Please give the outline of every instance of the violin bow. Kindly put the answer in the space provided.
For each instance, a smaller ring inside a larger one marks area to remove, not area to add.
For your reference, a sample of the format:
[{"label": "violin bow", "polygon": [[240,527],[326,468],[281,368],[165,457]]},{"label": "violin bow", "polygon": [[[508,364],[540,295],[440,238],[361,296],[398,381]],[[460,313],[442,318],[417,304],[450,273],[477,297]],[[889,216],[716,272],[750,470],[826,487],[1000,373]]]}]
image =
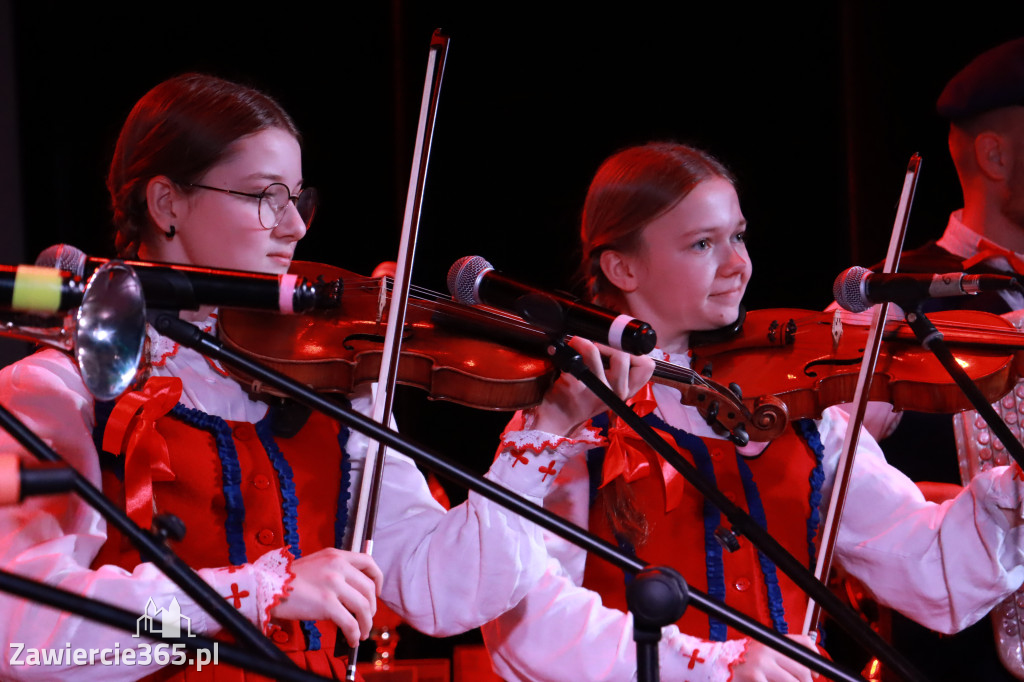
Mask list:
[{"label": "violin bow", "polygon": [[[373,420],[388,426],[391,418],[402,339],[400,331],[404,328],[425,183],[449,39],[438,28],[432,35],[417,130],[395,275],[374,404]],[[383,444],[372,441],[368,444],[350,546],[353,550],[372,555],[373,537],[387,448]],[[346,680],[355,681],[358,646],[350,649]],[[336,652],[340,652],[341,632],[336,643]]]},{"label": "violin bow", "polygon": [[[831,569],[837,537],[853,467],[861,426],[865,417],[871,382],[879,354],[886,320],[888,315],[889,303],[884,303],[876,307],[855,391],[853,403],[854,411],[845,435],[843,447],[838,464],[828,511],[821,533],[820,549],[815,570],[815,577],[824,584]],[[897,270],[908,223],[922,158],[916,152],[909,161],[883,270],[884,273],[893,273]],[[821,612],[820,604],[810,597],[803,627],[803,634],[815,637],[820,624]],[[836,317],[840,316],[840,309],[836,309]]]}]

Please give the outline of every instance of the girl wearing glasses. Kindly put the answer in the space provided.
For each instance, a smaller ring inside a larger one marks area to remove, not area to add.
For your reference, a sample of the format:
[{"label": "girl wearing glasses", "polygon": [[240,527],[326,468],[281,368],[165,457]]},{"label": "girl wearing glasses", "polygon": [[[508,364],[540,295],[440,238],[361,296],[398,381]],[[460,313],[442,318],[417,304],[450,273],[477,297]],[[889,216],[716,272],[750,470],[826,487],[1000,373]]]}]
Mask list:
[{"label": "girl wearing glasses", "polygon": [[[752,270],[745,243],[747,226],[730,173],[703,151],[676,144],[657,143],[621,151],[604,162],[591,183],[582,213],[583,274],[594,300],[653,324],[665,359],[688,367],[692,334],[734,323]],[[914,484],[886,463],[876,443],[864,433],[838,541],[837,559],[885,602],[934,629],[949,633],[974,622],[1021,583],[1021,486],[1010,468],[994,469],[942,507],[926,502]],[[617,422],[603,414],[590,422],[593,446],[564,467],[544,505],[645,560],[678,569],[688,583],[784,634],[800,632],[808,599],[742,536],[739,550],[726,553],[713,535],[722,520],[695,490]],[[845,412],[829,407],[819,420],[802,420],[766,447],[738,449],[713,431],[694,408],[680,404],[678,390],[652,384],[637,394],[633,407],[731,500],[751,513],[794,557],[813,567],[816,534],[825,510],[847,423]],[[625,577],[619,568],[559,541],[551,542],[548,572],[516,607],[483,628],[497,670],[504,680],[633,680],[637,672],[631,619],[625,611]],[[810,671],[690,607],[676,625],[664,629],[659,647],[663,680],[811,680]],[[529,430],[515,436],[548,443],[548,453],[579,451],[581,445]]]},{"label": "girl wearing glasses", "polygon": [[[318,673],[343,677],[345,660],[333,657],[336,632],[352,645],[368,635],[378,594],[412,625],[432,635],[447,635],[474,628],[515,604],[542,573],[547,554],[537,528],[475,495],[448,514],[434,501],[418,469],[401,455],[388,455],[373,558],[343,550],[353,492],[358,490],[367,439],[316,413],[285,421],[283,409],[252,398],[216,364],[149,331],[147,380],[129,395],[109,404],[93,402],[69,357],[52,350],[42,351],[0,373],[0,399],[146,528],[156,512],[178,515],[189,530],[174,549],[219,592],[301,665]],[[117,248],[121,257],[271,273],[285,273],[314,213],[316,194],[304,186],[298,131],[276,101],[255,90],[209,76],[190,74],[160,83],[136,104],[120,133],[107,182],[113,205]],[[219,627],[76,496],[35,498],[0,512],[0,561],[4,568],[142,613],[148,602],[168,610],[174,599],[195,632],[215,633]],[[24,600],[1,596],[0,642],[39,647],[70,642],[74,648],[137,648],[139,639]],[[542,498],[553,478],[527,465],[504,452],[488,476],[534,501]],[[643,384],[651,366],[618,358],[607,375],[622,394]],[[106,679],[133,678],[153,671],[153,665],[77,667],[75,675]],[[538,413],[568,414],[570,422],[584,421],[580,402],[565,402],[565,380]],[[41,672],[15,663],[0,657],[0,675],[5,679]],[[216,310],[203,310],[187,318],[206,331],[216,331]],[[369,414],[372,392],[368,386],[349,396],[353,408]],[[183,667],[160,674],[196,674]],[[0,447],[17,450],[4,433]]]}]

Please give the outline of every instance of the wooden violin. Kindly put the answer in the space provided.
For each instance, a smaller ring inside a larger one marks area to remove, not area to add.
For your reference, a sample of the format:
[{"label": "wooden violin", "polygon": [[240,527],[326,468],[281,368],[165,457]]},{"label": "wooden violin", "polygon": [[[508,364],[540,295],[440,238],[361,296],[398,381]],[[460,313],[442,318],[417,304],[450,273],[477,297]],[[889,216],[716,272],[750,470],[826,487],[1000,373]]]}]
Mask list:
[{"label": "wooden violin", "polygon": [[[424,389],[432,399],[449,401],[479,409],[512,411],[538,405],[557,374],[546,354],[552,338],[518,318],[489,309],[466,306],[438,296],[422,295],[411,300],[403,332],[403,346],[398,367],[398,382]],[[384,280],[365,277],[327,265],[295,261],[290,271],[312,280],[341,280],[340,306],[336,310],[319,311],[299,316],[229,308],[220,312],[218,334],[227,347],[253,357],[273,369],[323,392],[351,393],[359,384],[377,381],[390,296]],[[725,387],[686,368],[658,360],[653,381],[679,388],[684,403],[695,406],[709,423],[741,445],[749,439],[769,441],[784,430],[788,422],[784,403],[770,396],[751,400],[745,405],[737,386]],[[252,390],[258,393],[264,388],[254,384]],[[252,384],[246,377],[238,377],[244,384]]]},{"label": "wooden violin", "polygon": [[[863,322],[851,321],[849,315],[795,309],[769,309],[749,312],[734,337],[693,348],[693,366],[708,374],[740,383],[748,396],[773,395],[784,401],[790,418],[819,417],[826,407],[851,401],[869,329]],[[895,409],[948,414],[972,408],[965,396],[930,352],[922,347],[904,321],[887,320],[882,348],[871,386],[870,399],[891,403]],[[1011,390],[1020,374],[1017,351],[1024,348],[1024,334],[1003,317],[979,311],[961,310],[928,314],[958,359],[991,403]]]}]

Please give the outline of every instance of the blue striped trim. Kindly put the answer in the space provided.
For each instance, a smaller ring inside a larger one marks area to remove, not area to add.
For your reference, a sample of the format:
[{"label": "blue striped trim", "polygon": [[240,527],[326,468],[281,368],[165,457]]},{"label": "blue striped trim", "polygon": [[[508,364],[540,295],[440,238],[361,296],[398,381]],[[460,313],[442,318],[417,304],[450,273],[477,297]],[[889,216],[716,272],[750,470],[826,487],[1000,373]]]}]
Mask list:
[{"label": "blue striped trim", "polygon": [[[292,468],[278,446],[271,433],[271,410],[254,426],[261,443],[275,471],[282,500],[282,523],[284,530],[284,539],[295,559],[301,558],[301,552],[297,522],[297,509],[299,502],[296,495]],[[313,620],[301,620],[300,624],[306,640],[307,650],[314,651],[320,649],[320,633]]]},{"label": "blue striped trim", "polygon": [[[816,566],[817,561],[815,540],[821,523],[821,509],[822,495],[821,491],[825,477],[823,468],[824,450],[816,424],[812,419],[802,419],[793,423],[798,434],[803,437],[815,455],[816,463],[809,476],[810,490],[809,502],[810,506],[810,512],[807,522],[807,542],[809,558],[808,567],[813,571]],[[819,627],[819,645],[824,646],[826,642],[826,633],[824,629]]]},{"label": "blue striped trim", "polygon": [[[766,586],[769,604],[769,613],[774,629],[781,634],[789,634],[788,625],[786,621],[784,606],[775,564],[759,550],[758,559]],[[736,458],[742,484],[747,501],[748,510],[751,517],[761,528],[767,531],[767,522],[765,512],[758,488],[753,479],[752,472],[742,456],[737,453]]]},{"label": "blue striped trim", "polygon": [[815,541],[821,521],[821,512],[820,507],[822,500],[821,490],[825,479],[823,465],[824,451],[816,423],[810,419],[802,419],[793,423],[797,432],[807,443],[815,455],[816,463],[809,476],[811,489],[809,498],[810,514],[807,520],[807,539],[809,559],[809,568],[813,570],[817,562]]},{"label": "blue striped trim", "polygon": [[[726,593],[722,548],[713,534],[721,522],[720,512],[706,500],[703,506],[705,560],[707,579],[707,593],[724,604]],[[713,484],[717,482],[707,446],[702,439],[670,425],[652,413],[643,418],[647,424],[671,434],[679,447],[690,452],[693,458],[695,466],[705,478]],[[588,465],[590,469],[592,493],[592,500],[601,479],[601,472],[604,455],[604,448],[595,448],[588,452]],[[709,638],[713,641],[725,641],[727,637],[727,627],[725,623],[709,616]],[[603,435],[607,435],[607,418],[601,425],[596,417],[593,425],[601,427]],[[619,545],[625,549],[633,549],[619,538]]]},{"label": "blue striped trim", "polygon": [[226,510],[225,529],[229,552],[229,561],[234,565],[241,565],[247,563],[243,529],[244,525],[245,511],[241,488],[241,472],[237,452],[234,445],[231,427],[221,418],[178,404],[169,413],[192,427],[208,432],[214,437],[222,470],[222,488],[225,499]]},{"label": "blue striped trim", "polygon": [[[603,478],[603,469],[606,449],[602,445],[587,450],[587,462],[590,488],[589,493],[589,506],[594,506]],[[599,431],[602,437],[606,439],[610,425],[609,413],[602,413],[591,419],[591,426]]]},{"label": "blue striped trim", "polygon": [[[715,537],[715,530],[721,525],[721,512],[712,504],[705,500],[703,504],[704,542],[708,594],[723,604],[726,600],[726,592],[723,557],[723,549]],[[699,437],[667,424],[653,413],[644,418],[645,422],[672,435],[679,447],[691,453],[694,465],[705,479],[717,488],[717,481],[709,451],[704,441]],[[725,623],[708,616],[709,624],[709,640],[714,641],[727,641],[727,627]]]},{"label": "blue striped trim", "polygon": [[[344,539],[348,521],[349,509],[349,504],[351,497],[350,487],[351,483],[351,460],[346,447],[350,436],[350,430],[346,425],[338,423],[340,428],[337,438],[338,444],[341,454],[341,480],[336,510],[335,529],[335,547],[339,549],[344,548]],[[363,549],[359,547],[354,547],[357,551]]]}]

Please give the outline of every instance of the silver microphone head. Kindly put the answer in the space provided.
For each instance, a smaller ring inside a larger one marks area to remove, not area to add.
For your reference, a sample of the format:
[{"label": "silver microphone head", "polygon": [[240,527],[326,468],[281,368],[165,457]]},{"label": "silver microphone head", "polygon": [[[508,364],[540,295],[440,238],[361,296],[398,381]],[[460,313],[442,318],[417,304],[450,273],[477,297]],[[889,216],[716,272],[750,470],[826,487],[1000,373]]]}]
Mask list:
[{"label": "silver microphone head", "polygon": [[494,270],[493,266],[481,256],[467,256],[461,258],[452,265],[447,276],[447,285],[450,293],[455,301],[467,305],[478,305],[482,303],[478,296],[477,286],[480,276],[486,272]]},{"label": "silver microphone head", "polygon": [[872,271],[859,266],[853,266],[838,275],[833,286],[833,292],[834,298],[840,307],[851,312],[862,312],[870,308],[871,304],[867,299],[863,290],[863,281]]},{"label": "silver microphone head", "polygon": [[39,254],[35,262],[35,266],[50,267],[65,271],[80,277],[84,275],[87,258],[86,254],[76,247],[65,244],[58,244],[47,248]]}]

